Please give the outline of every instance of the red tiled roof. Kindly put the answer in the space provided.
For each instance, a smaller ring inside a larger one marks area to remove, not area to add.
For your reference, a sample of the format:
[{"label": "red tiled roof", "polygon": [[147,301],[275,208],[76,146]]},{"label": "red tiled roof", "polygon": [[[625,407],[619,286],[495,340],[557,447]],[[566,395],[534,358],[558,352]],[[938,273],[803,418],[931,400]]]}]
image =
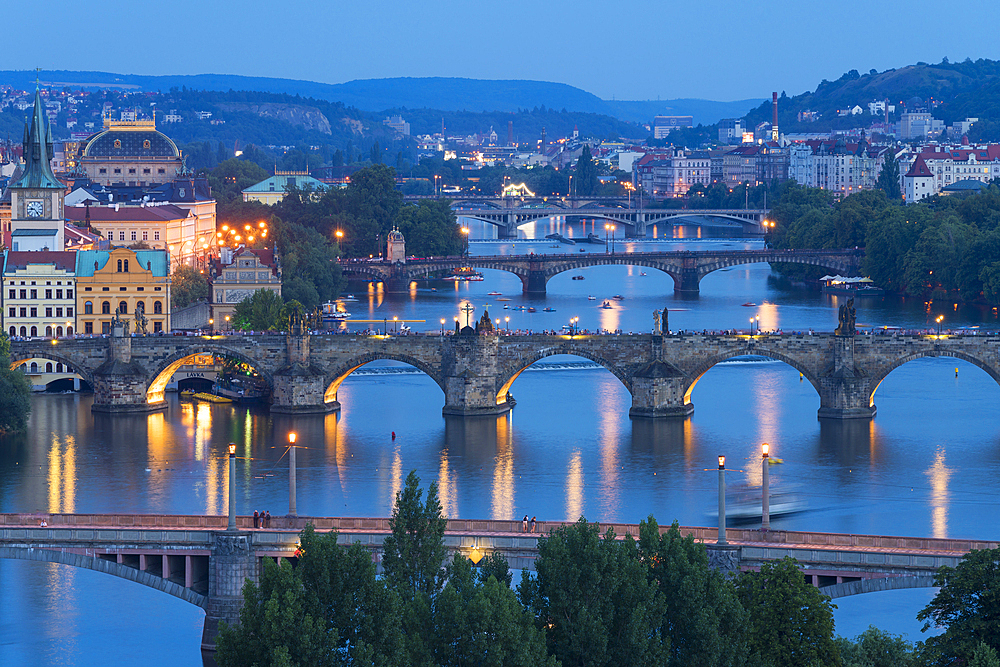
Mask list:
[{"label": "red tiled roof", "polygon": [[6,270],[25,269],[28,264],[54,264],[57,269],[75,272],[76,253],[71,251],[11,251],[6,254]]},{"label": "red tiled roof", "polygon": [[[90,221],[95,222],[135,221],[142,222],[160,222],[167,220],[187,219],[191,214],[188,210],[172,205],[164,205],[160,206],[121,206],[117,211],[114,207],[96,206],[90,206]],[[86,207],[66,206],[65,211],[66,218],[74,222],[82,222],[86,220]]]},{"label": "red tiled roof", "polygon": [[931,177],[932,173],[927,166],[922,155],[918,155],[918,156],[911,168],[906,172],[905,177]]}]

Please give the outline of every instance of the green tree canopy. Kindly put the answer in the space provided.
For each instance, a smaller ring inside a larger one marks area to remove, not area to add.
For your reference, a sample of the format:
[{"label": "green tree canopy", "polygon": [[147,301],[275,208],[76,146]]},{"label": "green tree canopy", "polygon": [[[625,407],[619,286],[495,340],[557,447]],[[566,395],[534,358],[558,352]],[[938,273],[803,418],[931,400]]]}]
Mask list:
[{"label": "green tree canopy", "polygon": [[24,373],[19,369],[11,369],[10,346],[10,341],[6,333],[0,332],[0,433],[23,431],[26,427],[31,408],[30,399],[31,387]]},{"label": "green tree canopy", "polygon": [[222,162],[209,172],[208,179],[213,195],[220,204],[225,205],[235,201],[242,201],[242,190],[269,178],[271,174],[250,160],[244,159],[231,158]]},{"label": "green tree canopy", "polygon": [[895,155],[895,151],[891,148],[886,150],[882,169],[876,183],[876,188],[884,193],[889,201],[895,203],[900,203],[902,200],[902,194],[900,188],[900,178],[899,165]]},{"label": "green tree canopy", "polygon": [[422,503],[423,490],[419,488],[420,480],[414,470],[407,477],[403,489],[397,493],[390,523],[391,534],[384,540],[382,565],[386,577],[400,592],[409,592],[410,596],[419,593],[434,595],[440,590],[445,573],[443,567],[446,554],[443,539],[446,522],[438,496],[436,483],[432,482],[428,488],[426,500]]},{"label": "green tree canopy", "polygon": [[192,267],[185,265],[181,265],[174,270],[171,275],[170,293],[171,309],[177,309],[182,308],[191,304],[202,298],[208,298],[210,294],[210,287],[207,279],[203,273]]},{"label": "green tree canopy", "polygon": [[935,574],[935,585],[940,589],[931,602],[917,614],[917,619],[924,622],[924,632],[932,627],[943,628],[945,633],[927,639],[925,644],[941,656],[940,662],[972,660],[981,641],[995,651],[1000,649],[1000,549],[971,550],[955,568],[944,566]]},{"label": "green tree canopy", "polygon": [[871,625],[867,630],[852,641],[843,637],[837,637],[836,642],[844,667],[917,667],[919,663],[913,652],[913,646],[901,636],[889,634]]},{"label": "green tree canopy", "polygon": [[839,667],[841,663],[838,647],[833,638],[834,622],[831,600],[806,581],[794,560],[787,557],[780,562],[762,564],[760,570],[743,572],[736,580],[737,594],[747,614],[746,634],[748,650],[749,664],[765,667]]},{"label": "green tree canopy", "polygon": [[593,160],[589,145],[584,144],[580,157],[578,159],[575,172],[577,182],[574,186],[574,194],[581,196],[590,196],[594,194],[598,187],[599,182],[597,171],[597,166]]},{"label": "green tree canopy", "polygon": [[284,328],[281,319],[283,303],[282,299],[275,291],[266,289],[258,289],[237,304],[230,325],[234,329],[254,331],[280,330]]},{"label": "green tree canopy", "polygon": [[518,590],[522,603],[533,611],[538,623],[547,627],[549,651],[563,664],[596,667],[634,664],[641,665],[661,665],[668,660],[670,639],[661,632],[664,610],[663,599],[655,584],[649,581],[648,566],[641,561],[638,545],[629,535],[619,541],[612,529],[602,539],[597,528],[581,518],[575,525],[556,528],[550,535],[539,539],[539,553],[536,562],[537,579],[530,578],[524,572]]}]

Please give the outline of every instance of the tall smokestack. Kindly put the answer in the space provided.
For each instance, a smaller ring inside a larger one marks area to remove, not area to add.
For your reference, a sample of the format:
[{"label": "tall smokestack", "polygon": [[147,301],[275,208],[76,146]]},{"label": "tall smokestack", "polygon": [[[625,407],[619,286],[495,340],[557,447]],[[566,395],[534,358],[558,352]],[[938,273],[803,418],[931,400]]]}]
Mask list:
[{"label": "tall smokestack", "polygon": [[508,131],[507,146],[514,146],[513,122],[512,120],[508,120]]},{"label": "tall smokestack", "polygon": [[540,154],[545,154],[547,146],[546,135],[546,131],[544,126],[542,129],[541,135],[540,150]]},{"label": "tall smokestack", "polygon": [[772,100],[773,112],[771,134],[772,141],[777,142],[779,138],[778,129],[778,94],[775,90],[772,94]]}]

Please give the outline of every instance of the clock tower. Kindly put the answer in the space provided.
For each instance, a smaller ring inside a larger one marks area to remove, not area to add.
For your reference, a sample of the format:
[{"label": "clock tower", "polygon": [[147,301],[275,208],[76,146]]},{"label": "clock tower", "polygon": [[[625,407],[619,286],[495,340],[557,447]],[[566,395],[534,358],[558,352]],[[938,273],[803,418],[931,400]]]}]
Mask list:
[{"label": "clock tower", "polygon": [[11,250],[20,251],[44,250],[59,251],[64,250],[64,207],[65,187],[55,176],[51,167],[51,160],[54,155],[51,129],[47,123],[40,94],[37,87],[31,121],[26,123],[23,144],[23,157],[25,161],[22,175],[8,186],[11,196]]}]

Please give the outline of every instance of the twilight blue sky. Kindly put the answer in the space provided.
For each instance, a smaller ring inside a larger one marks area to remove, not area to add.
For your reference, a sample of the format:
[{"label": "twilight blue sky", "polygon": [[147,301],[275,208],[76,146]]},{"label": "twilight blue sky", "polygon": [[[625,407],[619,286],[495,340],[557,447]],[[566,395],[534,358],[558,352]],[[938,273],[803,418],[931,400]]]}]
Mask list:
[{"label": "twilight blue sky", "polygon": [[937,0],[713,0],[635,0],[625,3],[608,0],[507,0],[488,2],[477,0],[243,0],[162,0],[158,2],[111,0],[33,2],[8,0],[0,11],[5,40],[0,69],[71,69],[156,75],[212,73],[278,77],[336,83],[365,78],[441,76],[546,80],[574,85],[606,99],[646,99],[692,97],[719,100],[767,97],[772,89],[797,94],[853,68],[863,72],[898,67],[920,61],[961,60],[967,57],[1000,59],[1000,43],[994,33],[1000,17],[999,0],[968,0],[952,7]]}]

